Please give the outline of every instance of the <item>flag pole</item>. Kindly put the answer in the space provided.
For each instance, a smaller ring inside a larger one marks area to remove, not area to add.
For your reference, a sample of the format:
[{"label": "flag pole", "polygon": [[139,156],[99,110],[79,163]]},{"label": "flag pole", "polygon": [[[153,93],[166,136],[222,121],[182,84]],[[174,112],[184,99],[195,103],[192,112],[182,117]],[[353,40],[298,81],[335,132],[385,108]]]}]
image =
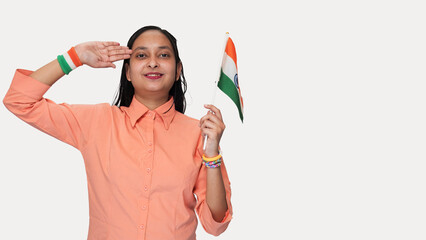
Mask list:
[{"label": "flag pole", "polygon": [[[220,69],[218,72],[218,73],[217,77],[215,81],[214,90],[211,102],[212,105],[214,105],[217,89],[218,88],[217,86],[221,73],[222,63],[224,54],[225,54],[226,45],[229,37],[229,32],[226,32],[225,37],[225,38],[222,50],[222,56],[220,59]],[[206,148],[207,136],[206,134],[204,137],[204,143],[203,150],[205,151]]]}]

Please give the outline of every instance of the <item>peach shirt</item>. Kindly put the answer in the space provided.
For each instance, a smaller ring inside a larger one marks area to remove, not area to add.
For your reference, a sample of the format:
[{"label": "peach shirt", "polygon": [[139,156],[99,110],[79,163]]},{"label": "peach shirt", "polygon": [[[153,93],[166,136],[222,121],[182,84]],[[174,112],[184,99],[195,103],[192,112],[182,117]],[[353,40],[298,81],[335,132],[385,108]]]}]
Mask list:
[{"label": "peach shirt", "polygon": [[225,165],[220,166],[225,186],[228,210],[222,222],[215,222],[205,200],[206,188],[206,167],[202,164],[203,142],[198,121],[178,112],[172,107],[173,99],[152,111],[134,98],[129,107],[119,107],[105,103],[91,105],[87,104],[58,104],[42,96],[51,87],[30,77],[32,71],[17,69],[10,87],[3,101],[6,108],[19,118],[34,127],[78,149],[83,156],[88,183],[89,209],[90,217],[88,235],[88,240],[196,239],[195,233],[198,221],[194,209],[197,213],[204,229],[209,233],[216,236],[225,231],[232,217],[231,193],[230,184]]}]

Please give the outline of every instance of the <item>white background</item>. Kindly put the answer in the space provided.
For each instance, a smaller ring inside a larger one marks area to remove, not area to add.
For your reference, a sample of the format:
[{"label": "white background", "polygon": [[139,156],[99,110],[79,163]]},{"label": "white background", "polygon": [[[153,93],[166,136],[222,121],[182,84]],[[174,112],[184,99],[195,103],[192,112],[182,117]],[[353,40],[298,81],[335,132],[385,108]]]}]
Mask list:
[{"label": "white background", "polygon": [[[70,1],[10,1],[0,9],[1,39],[0,95],[4,97],[16,68],[37,69],[78,43],[91,40],[113,40],[125,45],[129,37],[142,26],[153,24],[169,30],[177,39],[189,87],[187,115],[200,119],[206,112],[202,105],[211,101],[222,54],[224,32],[229,31],[237,50],[240,85],[245,102],[245,122],[241,125],[235,106],[222,92],[217,92],[215,104],[222,110],[227,127],[221,143],[231,182],[234,217],[227,230],[218,239],[414,239],[426,239],[426,165],[425,161],[426,125],[425,103],[426,21],[424,1],[265,1],[85,1]],[[0,239],[87,239],[89,218],[86,176],[82,155],[75,149],[33,128],[15,117],[1,104],[0,109],[1,123],[0,190]],[[117,63],[117,69],[93,69],[83,66],[57,82],[44,96],[58,103],[111,103],[119,82],[121,63]],[[205,233],[200,224],[197,233],[199,239],[217,239]]]}]

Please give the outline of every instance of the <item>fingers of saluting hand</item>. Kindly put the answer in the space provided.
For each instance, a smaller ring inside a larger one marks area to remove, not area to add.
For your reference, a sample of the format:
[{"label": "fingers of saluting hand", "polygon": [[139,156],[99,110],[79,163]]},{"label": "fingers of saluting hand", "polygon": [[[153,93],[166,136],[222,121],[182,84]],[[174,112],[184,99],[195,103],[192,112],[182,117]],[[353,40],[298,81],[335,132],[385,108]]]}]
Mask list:
[{"label": "fingers of saluting hand", "polygon": [[102,61],[99,61],[92,65],[92,67],[97,68],[108,68],[106,67],[116,68],[116,65],[111,61],[106,60]]},{"label": "fingers of saluting hand", "polygon": [[107,49],[107,55],[109,59],[108,60],[112,62],[116,61],[130,58],[130,56],[132,52],[133,51],[126,46],[108,46]]},{"label": "fingers of saluting hand", "polygon": [[119,46],[120,44],[120,43],[113,41],[102,41],[101,43],[104,47],[115,46]]}]

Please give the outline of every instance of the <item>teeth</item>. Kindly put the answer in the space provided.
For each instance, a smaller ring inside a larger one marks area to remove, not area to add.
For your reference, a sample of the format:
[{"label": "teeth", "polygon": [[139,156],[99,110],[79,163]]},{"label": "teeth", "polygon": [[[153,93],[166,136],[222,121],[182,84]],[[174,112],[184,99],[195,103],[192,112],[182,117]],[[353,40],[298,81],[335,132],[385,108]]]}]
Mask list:
[{"label": "teeth", "polygon": [[147,76],[161,76],[161,74],[147,74]]}]

